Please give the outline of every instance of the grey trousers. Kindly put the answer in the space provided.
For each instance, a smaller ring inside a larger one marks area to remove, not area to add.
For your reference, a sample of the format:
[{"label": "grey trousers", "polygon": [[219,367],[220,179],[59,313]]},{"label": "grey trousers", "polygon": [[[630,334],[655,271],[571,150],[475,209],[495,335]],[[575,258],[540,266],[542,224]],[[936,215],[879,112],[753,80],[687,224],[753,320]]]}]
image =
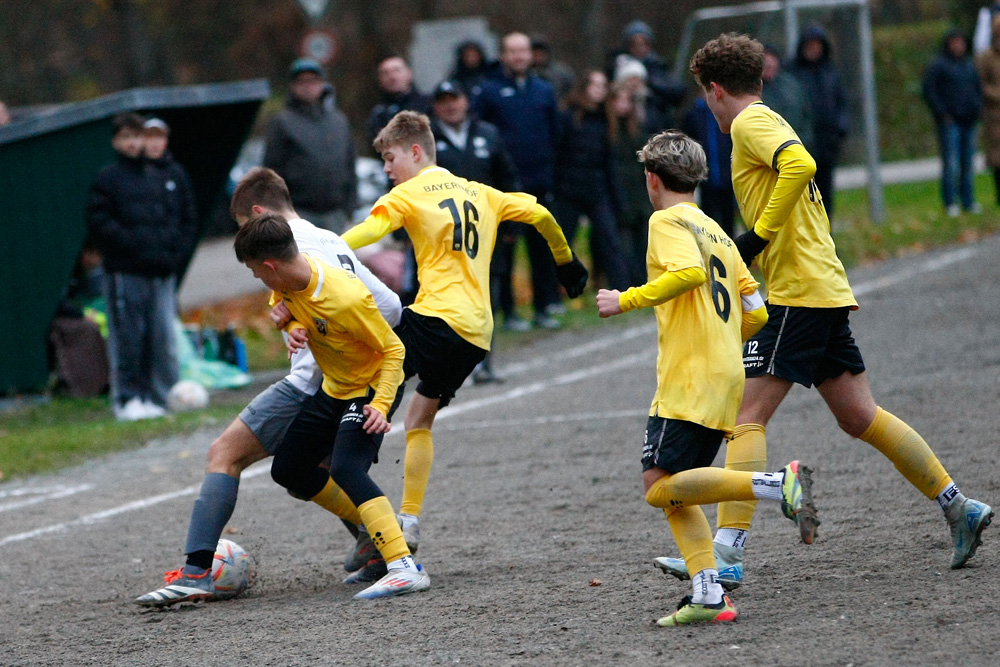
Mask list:
[{"label": "grey trousers", "polygon": [[107,303],[109,332],[107,343],[111,374],[111,397],[115,405],[123,405],[135,397],[166,407],[168,391],[179,379],[179,366],[173,322],[177,315],[176,302],[176,277],[149,277],[119,273],[105,274],[104,290]]}]

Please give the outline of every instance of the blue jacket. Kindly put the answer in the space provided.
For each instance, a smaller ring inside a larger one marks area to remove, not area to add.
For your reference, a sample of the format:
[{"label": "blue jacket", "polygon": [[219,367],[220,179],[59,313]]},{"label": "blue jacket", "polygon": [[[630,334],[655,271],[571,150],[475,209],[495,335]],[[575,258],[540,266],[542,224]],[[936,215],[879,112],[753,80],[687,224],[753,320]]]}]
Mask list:
[{"label": "blue jacket", "polygon": [[461,149],[454,144],[443,131],[439,119],[431,117],[431,127],[436,143],[436,163],[459,177],[485,184],[506,192],[515,192],[521,189],[517,176],[516,168],[504,147],[498,131],[492,124],[472,118],[468,130],[468,138],[465,148]]},{"label": "blue jacket", "polygon": [[[796,60],[787,69],[800,82],[811,105],[813,124],[813,146],[810,151],[817,162],[835,162],[839,154],[841,142],[848,132],[850,124],[850,113],[847,105],[846,94],[837,69],[831,59],[831,47],[825,31],[820,26],[812,26],[803,33],[799,41]],[[803,56],[803,47],[810,39],[819,39],[823,45],[823,53],[818,61],[812,62]]]},{"label": "blue jacket", "polygon": [[947,117],[962,125],[972,125],[978,120],[982,106],[983,99],[979,76],[972,57],[968,52],[961,58],[956,58],[947,50],[947,43],[954,37],[964,37],[958,30],[950,30],[945,36],[941,51],[928,68],[923,79],[923,95],[937,122],[941,122]]},{"label": "blue jacket", "polygon": [[520,85],[512,78],[505,74],[497,79],[485,81],[474,102],[479,118],[496,126],[518,170],[522,185],[525,191],[540,197],[551,193],[554,185],[554,147],[557,136],[557,102],[552,86],[538,76],[530,75]]}]

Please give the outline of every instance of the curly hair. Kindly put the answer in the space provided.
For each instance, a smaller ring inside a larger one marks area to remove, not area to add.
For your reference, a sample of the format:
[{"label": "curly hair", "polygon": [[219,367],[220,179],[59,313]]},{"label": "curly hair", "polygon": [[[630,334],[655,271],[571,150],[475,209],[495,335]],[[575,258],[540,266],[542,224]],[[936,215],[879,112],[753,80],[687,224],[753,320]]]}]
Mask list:
[{"label": "curly hair", "polygon": [[646,145],[637,152],[638,159],[647,171],[656,175],[668,190],[679,193],[691,193],[708,175],[707,159],[703,149],[697,142],[679,130],[672,129],[661,132],[649,139]]},{"label": "curly hair", "polygon": [[760,94],[762,86],[762,75],[764,60],[764,47],[760,42],[748,36],[735,33],[723,34],[707,43],[695,53],[690,62],[690,70],[702,87],[708,89],[710,82],[715,82],[729,93],[735,95],[747,95]]}]

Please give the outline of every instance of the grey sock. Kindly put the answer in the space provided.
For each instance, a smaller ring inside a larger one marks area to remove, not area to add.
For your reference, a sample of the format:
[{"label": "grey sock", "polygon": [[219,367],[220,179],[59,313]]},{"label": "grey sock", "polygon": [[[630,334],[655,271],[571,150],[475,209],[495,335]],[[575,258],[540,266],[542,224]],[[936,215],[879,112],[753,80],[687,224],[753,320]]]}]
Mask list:
[{"label": "grey sock", "polygon": [[184,553],[188,554],[201,551],[215,552],[219,538],[235,507],[240,479],[221,473],[206,473],[199,495],[194,504]]}]

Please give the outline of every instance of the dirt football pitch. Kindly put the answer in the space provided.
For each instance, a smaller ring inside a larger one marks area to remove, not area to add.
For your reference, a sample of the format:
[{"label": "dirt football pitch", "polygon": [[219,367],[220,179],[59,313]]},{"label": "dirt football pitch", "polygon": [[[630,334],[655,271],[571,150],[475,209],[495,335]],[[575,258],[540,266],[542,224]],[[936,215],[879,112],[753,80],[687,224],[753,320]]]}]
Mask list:
[{"label": "dirt football pitch", "polygon": [[[984,545],[967,568],[952,572],[950,535],[936,503],[921,496],[872,448],[843,434],[815,392],[795,388],[768,427],[769,466],[776,470],[795,457],[814,468],[814,491],[822,522],[816,544],[806,547],[774,504],[760,504],[748,545],[746,584],[732,595],[740,615],[736,623],[710,627],[658,628],[653,622],[672,611],[689,586],[653,569],[653,557],[678,554],[665,518],[643,502],[639,463],[645,419],[654,388],[655,328],[650,315],[631,313],[586,331],[559,334],[495,360],[505,384],[464,388],[435,425],[435,463],[422,519],[419,558],[432,577],[429,592],[380,601],[353,601],[357,589],[341,583],[343,558],[354,543],[341,525],[318,507],[295,500],[270,480],[266,462],[247,470],[241,484],[239,502],[226,534],[257,559],[252,587],[236,600],[145,611],[131,601],[159,585],[163,571],[178,567],[193,500],[201,483],[206,450],[225,424],[50,475],[0,484],[0,665],[651,665],[773,664],[778,665],[995,665],[1000,654],[1000,524],[986,529]],[[1000,236],[968,245],[864,267],[850,274],[862,308],[850,318],[879,402],[923,434],[966,495],[1000,506],[997,446],[1000,417]],[[395,505],[399,503],[403,458],[402,418],[397,419],[372,473]]]}]

